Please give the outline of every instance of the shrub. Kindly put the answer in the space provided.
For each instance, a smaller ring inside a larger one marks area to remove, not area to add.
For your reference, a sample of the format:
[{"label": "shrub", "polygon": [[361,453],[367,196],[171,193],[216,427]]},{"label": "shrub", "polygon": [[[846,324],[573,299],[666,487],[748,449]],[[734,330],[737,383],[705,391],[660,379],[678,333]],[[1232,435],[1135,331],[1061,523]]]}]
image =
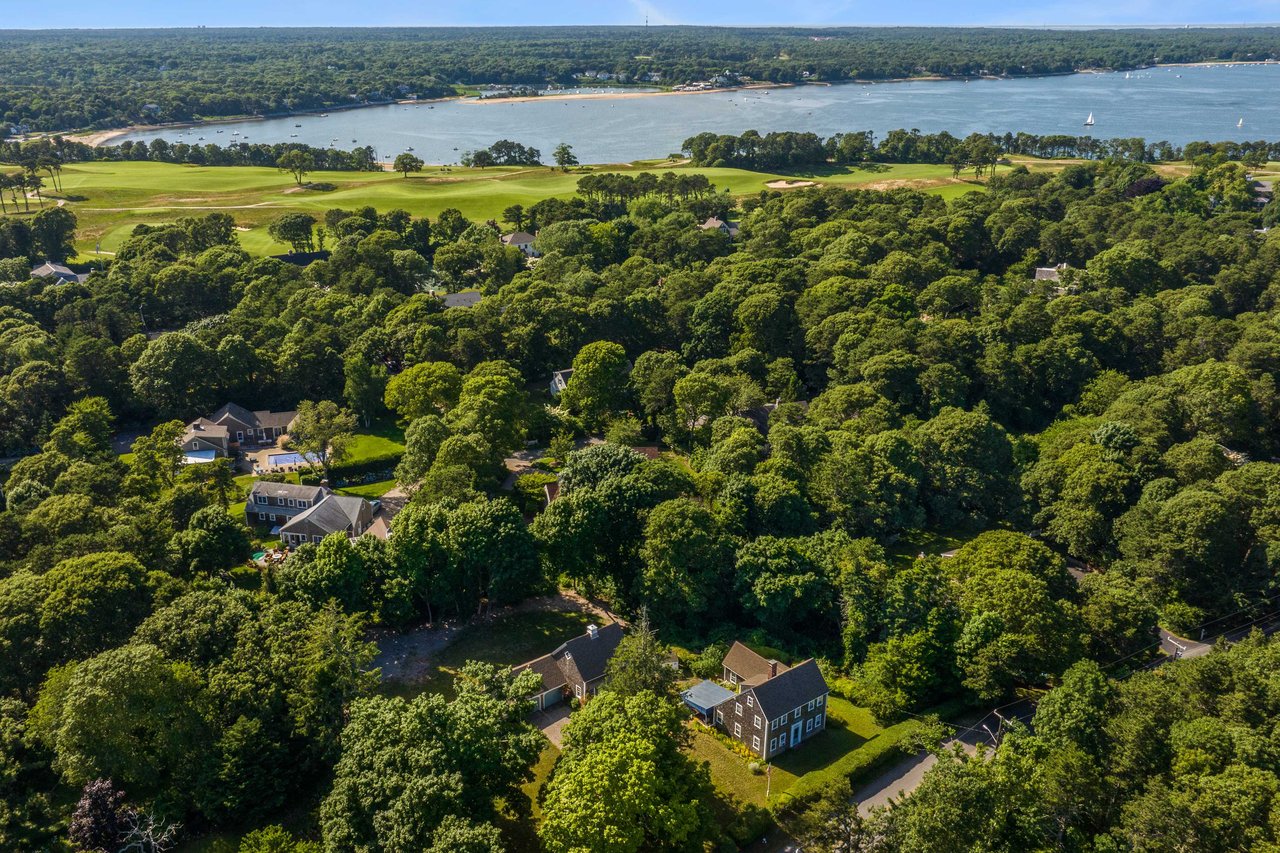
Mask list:
[{"label": "shrub", "polygon": [[901,755],[900,748],[907,738],[920,729],[922,724],[914,719],[889,727],[860,747],[823,768],[807,773],[782,794],[772,809],[778,815],[795,814],[820,795],[823,790],[842,779],[848,779],[851,785],[855,785]]},{"label": "shrub", "polygon": [[558,478],[551,474],[540,472],[532,472],[520,476],[516,479],[514,496],[517,504],[523,513],[530,515],[535,514],[543,509],[546,498],[544,487],[549,484],[556,482]]}]

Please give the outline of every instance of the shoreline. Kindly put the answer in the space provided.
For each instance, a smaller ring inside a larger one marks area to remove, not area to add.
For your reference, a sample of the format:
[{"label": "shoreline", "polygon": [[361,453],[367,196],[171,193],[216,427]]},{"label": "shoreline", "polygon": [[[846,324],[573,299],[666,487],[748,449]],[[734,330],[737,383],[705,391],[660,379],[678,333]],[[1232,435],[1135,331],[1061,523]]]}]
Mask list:
[{"label": "shoreline", "polygon": [[672,96],[696,95],[767,89],[794,88],[798,84],[786,83],[758,83],[741,86],[723,87],[694,90],[669,90],[640,92],[628,91],[581,93],[547,94],[532,96],[495,97],[487,98],[465,98],[460,101],[467,104],[513,103],[542,101],[585,100],[604,100]]},{"label": "shoreline", "polygon": [[1032,75],[985,75],[963,76],[926,75],[914,77],[876,79],[858,78],[830,81],[803,81],[792,83],[761,83],[686,91],[669,90],[642,92],[620,90],[609,92],[550,94],[504,98],[479,98],[468,94],[426,99],[399,99],[381,102],[345,105],[279,114],[213,118],[194,121],[138,125],[95,131],[46,132],[26,137],[30,139],[62,137],[94,147],[107,146],[130,134],[167,130],[186,129],[215,125],[319,115],[326,113],[396,105],[421,105],[456,101],[465,104],[505,104],[536,101],[603,100],[710,94],[743,91],[796,88],[808,86],[876,85],[898,83],[924,82],[999,81],[1070,76],[1077,74],[1102,74],[1138,71],[1154,68],[1196,68],[1280,65],[1280,60],[1206,60],[1182,63],[1155,63],[1128,69],[1102,69],[1084,68],[1061,72],[1048,72]]}]

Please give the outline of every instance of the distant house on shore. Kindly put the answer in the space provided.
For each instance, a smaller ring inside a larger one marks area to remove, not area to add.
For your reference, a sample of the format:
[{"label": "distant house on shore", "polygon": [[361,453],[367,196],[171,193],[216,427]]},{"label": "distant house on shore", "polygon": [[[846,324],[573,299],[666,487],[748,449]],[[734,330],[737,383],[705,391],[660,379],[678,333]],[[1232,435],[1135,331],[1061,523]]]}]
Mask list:
[{"label": "distant house on shore", "polygon": [[736,239],[739,233],[739,228],[737,223],[723,220],[714,216],[707,219],[704,223],[699,226],[702,230],[718,230],[727,235],[732,239]]},{"label": "distant house on shore", "polygon": [[535,235],[522,231],[519,231],[504,235],[500,239],[504,245],[513,246],[519,249],[528,257],[538,257],[539,254],[534,247]]}]

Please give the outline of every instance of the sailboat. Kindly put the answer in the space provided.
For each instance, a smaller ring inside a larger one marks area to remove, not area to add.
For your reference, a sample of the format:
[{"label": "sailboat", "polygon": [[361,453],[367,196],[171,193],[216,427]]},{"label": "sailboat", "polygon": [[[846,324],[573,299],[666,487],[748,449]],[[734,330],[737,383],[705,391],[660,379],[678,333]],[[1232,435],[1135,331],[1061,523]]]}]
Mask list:
[{"label": "sailboat", "polygon": [[1095,122],[1094,117],[1091,111],[1084,123],[1084,126],[1089,127],[1094,126]]},{"label": "sailboat", "polygon": [[1236,127],[1238,128],[1242,128],[1243,126],[1243,118],[1241,117],[1238,121]]}]

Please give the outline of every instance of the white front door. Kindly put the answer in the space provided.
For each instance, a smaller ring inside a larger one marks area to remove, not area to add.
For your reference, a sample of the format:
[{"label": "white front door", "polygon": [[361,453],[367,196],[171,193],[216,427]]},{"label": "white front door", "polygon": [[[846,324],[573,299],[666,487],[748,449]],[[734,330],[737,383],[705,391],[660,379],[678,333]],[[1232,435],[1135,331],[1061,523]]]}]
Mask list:
[{"label": "white front door", "polygon": [[791,727],[790,740],[790,746],[794,747],[800,743],[803,735],[803,722],[797,722]]}]

